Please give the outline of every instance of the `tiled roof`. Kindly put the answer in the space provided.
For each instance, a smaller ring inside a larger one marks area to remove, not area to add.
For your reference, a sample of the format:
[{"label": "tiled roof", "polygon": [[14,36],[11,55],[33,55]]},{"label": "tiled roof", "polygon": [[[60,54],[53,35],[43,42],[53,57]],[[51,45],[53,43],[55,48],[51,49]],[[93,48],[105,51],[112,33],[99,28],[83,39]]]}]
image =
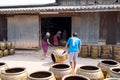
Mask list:
[{"label": "tiled roof", "polygon": [[34,7],[20,8],[0,8],[0,14],[4,14],[19,13],[33,13],[48,12],[57,12],[55,11],[60,12],[93,12],[108,11],[120,11],[120,5],[118,4],[114,4],[112,5],[90,5],[84,6],[86,5],[82,6],[54,6],[40,7]]}]

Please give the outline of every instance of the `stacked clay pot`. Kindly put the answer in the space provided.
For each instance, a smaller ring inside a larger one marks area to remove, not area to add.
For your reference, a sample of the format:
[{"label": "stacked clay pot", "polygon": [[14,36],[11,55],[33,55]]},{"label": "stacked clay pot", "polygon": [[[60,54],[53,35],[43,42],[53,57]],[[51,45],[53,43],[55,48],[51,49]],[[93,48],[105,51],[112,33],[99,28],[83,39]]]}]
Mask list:
[{"label": "stacked clay pot", "polygon": [[112,45],[112,49],[113,55],[112,54],[113,58],[114,59],[119,62],[120,62],[120,45],[114,45],[113,47]]},{"label": "stacked clay pot", "polygon": [[99,45],[91,45],[90,48],[90,54],[91,58],[98,58],[99,56]]},{"label": "stacked clay pot", "polygon": [[89,46],[87,45],[83,45],[81,46],[80,55],[81,57],[86,58],[89,56]]},{"label": "stacked clay pot", "polygon": [[8,42],[4,41],[5,42],[0,42],[0,57],[6,56],[10,55],[15,54],[15,50],[13,46],[12,42]]},{"label": "stacked clay pot", "polygon": [[100,56],[102,59],[106,59],[110,58],[111,50],[111,46],[109,45],[102,45],[101,47],[101,51]]}]

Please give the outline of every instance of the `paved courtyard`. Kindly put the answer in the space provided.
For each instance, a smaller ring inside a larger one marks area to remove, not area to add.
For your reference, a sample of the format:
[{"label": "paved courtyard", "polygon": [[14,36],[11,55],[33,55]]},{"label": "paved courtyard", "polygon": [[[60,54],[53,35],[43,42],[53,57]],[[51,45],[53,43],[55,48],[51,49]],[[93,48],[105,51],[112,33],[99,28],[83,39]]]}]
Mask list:
[{"label": "paved courtyard", "polygon": [[[16,54],[7,56],[0,58],[0,62],[4,62],[7,63],[7,64],[9,68],[14,67],[25,67],[27,69],[28,73],[30,73],[36,71],[45,70],[49,70],[50,65],[54,64],[52,60],[50,55],[54,49],[57,49],[54,47],[49,47],[49,50],[47,56],[44,60],[41,60],[42,52],[42,50],[34,51],[36,50],[16,50]],[[77,67],[83,65],[97,65],[98,61],[102,59],[83,58],[79,57],[77,61]],[[64,63],[68,63],[67,59]]]}]

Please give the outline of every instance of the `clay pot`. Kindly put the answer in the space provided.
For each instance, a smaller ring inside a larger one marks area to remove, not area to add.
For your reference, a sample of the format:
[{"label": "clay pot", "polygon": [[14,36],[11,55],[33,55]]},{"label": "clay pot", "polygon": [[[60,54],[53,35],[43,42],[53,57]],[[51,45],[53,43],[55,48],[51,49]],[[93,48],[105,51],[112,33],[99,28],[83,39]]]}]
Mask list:
[{"label": "clay pot", "polygon": [[67,53],[61,54],[65,51],[62,49],[56,49],[52,52],[51,57],[53,61],[53,62],[60,63],[64,62],[67,58]]},{"label": "clay pot", "polygon": [[1,71],[7,69],[8,67],[6,63],[2,62],[0,62],[0,74],[1,76]]},{"label": "clay pot", "polygon": [[90,48],[90,54],[91,58],[98,58],[99,56],[99,46],[97,45],[91,45]]},{"label": "clay pot", "polygon": [[89,56],[89,46],[87,45],[82,45],[81,48],[80,53],[81,57],[85,58]]},{"label": "clay pot", "polygon": [[109,69],[107,76],[107,78],[120,78],[120,67],[113,67]]},{"label": "clay pot", "polygon": [[77,74],[86,76],[90,78],[90,80],[103,80],[104,78],[104,76],[101,69],[98,67],[96,66],[87,65],[79,67],[78,68],[76,74],[77,72]]},{"label": "clay pot", "polygon": [[118,51],[120,51],[120,45],[116,45],[112,46],[112,48],[113,52]]},{"label": "clay pot", "polygon": [[109,59],[110,57],[110,55],[108,54],[102,54],[100,55],[102,59]]},{"label": "clay pot", "polygon": [[36,71],[38,72],[34,72],[28,75],[28,80],[56,80],[54,75],[53,72],[49,71]]},{"label": "clay pot", "polygon": [[3,57],[3,52],[4,51],[0,50],[0,58]]},{"label": "clay pot", "polygon": [[99,53],[91,53],[91,58],[95,59],[99,57]]},{"label": "clay pot", "polygon": [[63,77],[62,80],[91,80],[87,77],[82,75],[67,75]]},{"label": "clay pot", "polygon": [[61,63],[57,63],[52,65],[51,66],[49,70],[53,72],[57,80],[61,80],[63,76],[70,74],[71,74],[72,70],[70,65]]},{"label": "clay pot", "polygon": [[100,60],[98,63],[98,65],[102,70],[105,78],[108,72],[109,68],[114,67],[120,67],[120,66],[119,62],[115,61],[116,60],[104,59],[106,60]]},{"label": "clay pot", "polygon": [[10,56],[11,55],[15,54],[15,49],[10,49],[9,52]]},{"label": "clay pot", "polygon": [[3,52],[3,55],[6,56],[10,53],[9,52],[6,48]]},{"label": "clay pot", "polygon": [[99,50],[99,47],[101,46],[97,45],[92,45],[90,46],[91,50]]},{"label": "clay pot", "polygon": [[7,42],[6,45],[7,49],[9,49],[13,48],[12,42]]},{"label": "clay pot", "polygon": [[110,50],[111,48],[111,46],[109,45],[101,45],[101,49],[104,50]]},{"label": "clay pot", "polygon": [[11,68],[4,70],[1,71],[1,79],[4,80],[27,80],[27,73],[26,69],[21,67],[16,67],[18,68]]},{"label": "clay pot", "polygon": [[120,51],[116,51],[114,54],[114,59],[119,62],[120,62]]},{"label": "clay pot", "polygon": [[110,58],[111,48],[111,46],[109,45],[101,45],[101,51],[100,56],[102,59],[106,59]]},{"label": "clay pot", "polygon": [[6,48],[6,42],[0,42],[0,46],[1,50],[5,50]]}]

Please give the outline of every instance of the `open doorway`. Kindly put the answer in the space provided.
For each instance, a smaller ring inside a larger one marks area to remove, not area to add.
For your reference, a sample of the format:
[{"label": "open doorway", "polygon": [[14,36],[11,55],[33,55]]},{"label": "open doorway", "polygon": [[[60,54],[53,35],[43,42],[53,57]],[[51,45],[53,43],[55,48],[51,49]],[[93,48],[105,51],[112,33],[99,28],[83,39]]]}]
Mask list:
[{"label": "open doorway", "polygon": [[[41,18],[41,25],[42,39],[44,35],[48,30],[51,34],[50,39],[51,44],[52,42],[53,44],[53,36],[58,32],[56,31],[61,31],[62,32],[61,35],[61,42],[62,40],[65,41],[71,36],[71,17],[43,17],[45,18]],[[59,45],[64,45],[62,43]]]}]

